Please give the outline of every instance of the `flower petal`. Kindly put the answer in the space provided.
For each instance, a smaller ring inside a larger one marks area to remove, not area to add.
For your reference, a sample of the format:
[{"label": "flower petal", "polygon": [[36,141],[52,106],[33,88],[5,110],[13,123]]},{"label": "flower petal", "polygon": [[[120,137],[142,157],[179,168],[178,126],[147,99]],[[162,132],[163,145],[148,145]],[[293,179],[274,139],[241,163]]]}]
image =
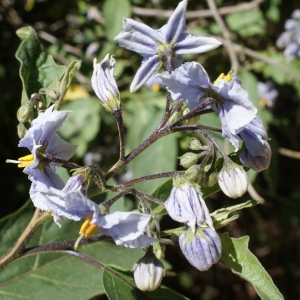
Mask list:
[{"label": "flower petal", "polygon": [[195,107],[200,103],[199,100],[206,92],[201,88],[206,88],[210,87],[210,81],[208,75],[204,69],[199,63],[194,62],[190,62],[184,64],[178,68],[170,74],[166,72],[158,75],[166,86],[167,90],[171,93],[173,100],[186,99],[188,102],[188,107],[191,109]]},{"label": "flower petal", "polygon": [[132,93],[136,91],[148,81],[155,73],[159,68],[160,68],[161,64],[160,60],[157,54],[153,56],[143,59],[141,67],[140,67],[135,76],[131,84],[130,88],[130,92]]},{"label": "flower petal", "polygon": [[214,49],[218,47],[222,44],[221,42],[214,38],[206,37],[195,37],[194,35],[190,34],[183,34],[173,47],[173,51],[178,55],[193,54],[203,53]]},{"label": "flower petal", "polygon": [[157,42],[155,38],[157,35],[155,30],[144,24],[135,21],[129,18],[123,18],[123,26],[124,30],[115,37],[114,41],[118,42],[120,46],[130,50],[134,51],[143,56],[155,55],[157,52]]},{"label": "flower petal", "polygon": [[167,43],[171,44],[177,41],[178,37],[184,32],[186,31],[186,24],[185,17],[187,4],[188,0],[184,0],[180,2],[168,21],[163,31],[165,32],[164,42]]},{"label": "flower petal", "polygon": [[115,212],[104,216],[100,216],[96,224],[100,228],[100,232],[105,235],[111,236],[113,238],[117,245],[121,245],[127,247],[133,248],[134,247],[145,247],[157,240],[143,234],[146,226],[150,220],[151,216],[145,214],[133,212]]}]

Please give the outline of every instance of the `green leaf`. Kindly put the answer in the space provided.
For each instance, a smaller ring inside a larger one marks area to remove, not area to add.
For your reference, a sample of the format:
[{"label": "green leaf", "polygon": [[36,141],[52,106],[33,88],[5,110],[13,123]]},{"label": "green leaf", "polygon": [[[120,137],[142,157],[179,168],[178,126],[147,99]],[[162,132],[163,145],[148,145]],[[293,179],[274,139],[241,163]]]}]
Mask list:
[{"label": "green leaf", "polygon": [[219,209],[210,214],[212,218],[214,225],[215,229],[221,228],[222,227],[226,225],[232,221],[238,218],[238,215],[234,215],[233,218],[228,219],[229,214],[235,211],[250,207],[256,206],[260,202],[255,200],[250,200],[243,203],[235,205],[230,207],[224,208]]},{"label": "green leaf", "polygon": [[105,19],[105,23],[106,33],[108,38],[113,41],[116,36],[123,30],[122,22],[123,18],[127,18],[131,16],[131,6],[129,1],[127,0],[106,0],[103,5],[102,11]]},{"label": "green leaf", "polygon": [[104,271],[103,278],[103,283],[106,293],[110,300],[114,300],[125,299],[131,300],[137,299],[135,292],[136,289],[132,286],[132,283],[128,282],[124,277],[124,275],[119,275],[116,271],[116,274],[114,275],[106,271]]},{"label": "green leaf", "polygon": [[[16,58],[21,62],[20,71],[20,75],[23,87],[21,104],[25,104],[31,97],[32,93],[38,93],[41,88],[57,88],[58,80],[64,75],[66,68],[65,66],[57,66],[52,57],[44,52],[42,45],[38,38],[37,34],[32,27],[24,27],[17,30],[16,34],[20,37],[22,41],[16,53]],[[46,103],[50,104],[50,98]]]},{"label": "green leaf", "polygon": [[69,102],[65,101],[62,104],[62,109],[74,111],[69,116],[67,120],[62,127],[59,132],[60,135],[69,142],[74,145],[79,145],[75,152],[76,156],[81,157],[85,154],[88,147],[88,143],[93,140],[98,133],[100,129],[100,111],[101,107],[98,102],[99,100],[93,96],[89,98],[81,99],[77,99]]},{"label": "green leaf", "polygon": [[222,252],[221,261],[235,274],[246,280],[251,283],[257,292],[261,299],[266,300],[276,300],[283,299],[283,297],[277,288],[274,284],[270,276],[263,267],[256,257],[249,251],[248,247],[249,237],[245,236],[237,239],[229,237],[227,232],[220,235],[221,240],[222,244]]},{"label": "green leaf", "polygon": [[[89,299],[95,295],[104,293],[104,288],[101,280],[103,271],[96,268],[78,259],[59,253],[48,253],[30,256],[22,258],[8,266],[0,272],[0,299],[4,299],[15,300],[20,299],[20,295],[26,299],[38,300],[41,299],[46,300],[55,299],[59,300],[78,299]],[[145,252],[141,249],[131,249],[117,246],[111,242],[103,241],[79,247],[79,251],[97,260],[106,265],[114,264],[123,269],[130,270],[134,264]],[[18,211],[0,220],[0,232],[2,245],[0,249],[2,254],[8,251],[19,237],[29,221],[34,211],[34,208],[30,200]],[[51,218],[42,225],[32,238],[27,247],[33,247],[40,244],[46,244],[58,241],[77,238],[79,228],[82,222],[76,222],[68,220],[60,228],[55,224]]]},{"label": "green leaf", "polygon": [[266,28],[266,24],[263,13],[262,13],[260,9],[256,8],[258,9],[254,9],[241,12],[233,13],[226,16],[226,20],[227,24],[232,31],[236,32],[242,36],[245,37],[253,36],[258,35],[263,35],[265,32]]}]

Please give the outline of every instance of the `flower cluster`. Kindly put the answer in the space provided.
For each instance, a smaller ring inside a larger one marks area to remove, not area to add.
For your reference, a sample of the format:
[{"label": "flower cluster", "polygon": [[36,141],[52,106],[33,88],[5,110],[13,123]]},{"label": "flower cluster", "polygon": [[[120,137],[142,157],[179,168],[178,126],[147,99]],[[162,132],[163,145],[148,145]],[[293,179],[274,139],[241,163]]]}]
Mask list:
[{"label": "flower cluster", "polygon": [[[270,164],[271,152],[267,134],[262,121],[257,115],[257,110],[250,100],[239,79],[222,73],[215,81],[211,81],[204,67],[196,62],[183,62],[182,55],[202,53],[217,48],[221,43],[214,38],[196,37],[186,32],[185,14],[188,0],[182,0],[163,28],[155,30],[131,19],[123,19],[124,30],[114,39],[123,47],[138,53],[143,57],[142,65],[136,74],[130,88],[131,93],[136,91],[145,84],[156,90],[164,84],[168,92],[166,112],[156,132],[159,138],[177,129],[189,129],[201,134],[207,138],[209,145],[202,146],[200,140],[193,138],[190,148],[201,153],[186,153],[180,157],[180,164],[185,168],[189,168],[183,176],[175,176],[172,191],[165,203],[165,208],[172,219],[185,224],[184,228],[177,229],[180,247],[187,260],[200,271],[207,270],[220,259],[222,250],[221,240],[214,227],[218,228],[218,222],[212,220],[208,209],[195,184],[205,187],[213,187],[217,182],[224,193],[231,198],[241,197],[247,190],[249,182],[243,167],[232,162],[206,130],[211,127],[196,125],[193,119],[203,112],[214,112],[219,116],[222,127],[222,134],[235,148],[243,165],[259,172],[267,168]],[[144,194],[133,187],[134,180],[126,184],[107,185],[106,181],[113,176],[123,167],[130,162],[129,155],[125,156],[124,133],[120,95],[114,75],[115,59],[108,53],[100,63],[94,60],[94,69],[91,81],[92,87],[102,106],[114,116],[118,126],[120,142],[120,160],[104,175],[100,172],[91,175],[92,167],[80,167],[68,162],[77,148],[63,140],[57,133],[71,112],[56,110],[55,104],[40,113],[19,143],[19,147],[25,147],[32,153],[14,162],[27,174],[32,183],[29,193],[35,207],[50,212],[59,228],[64,218],[76,221],[86,219],[80,230],[80,236],[75,245],[75,250],[82,236],[88,237],[96,231],[111,237],[117,245],[133,248],[138,247],[147,248],[147,253],[134,267],[134,277],[138,288],[144,291],[152,291],[158,287],[164,275],[164,268],[151,244],[165,243],[160,237],[160,231],[155,212],[147,202],[149,199],[164,206],[162,202],[152,196]],[[147,214],[136,212],[116,212],[107,214],[94,202],[88,198],[88,187],[92,180],[99,188],[100,192],[115,191],[121,193],[100,207],[106,209],[117,199],[127,193],[138,195]],[[67,164],[74,173],[65,184],[56,171],[57,167]],[[138,151],[142,151],[151,143],[150,138],[139,146]],[[150,225],[152,214],[155,221],[156,232],[151,232]],[[85,157],[86,161],[99,161],[101,157],[96,158],[91,154]],[[170,97],[177,102],[173,107],[169,107]],[[167,72],[157,73],[163,65]],[[300,20],[300,11],[293,17]],[[218,152],[224,157],[218,161]],[[218,165],[220,161],[224,162],[222,168]],[[241,150],[239,142],[244,142]],[[134,153],[133,158],[140,153]]]},{"label": "flower cluster", "polygon": [[20,168],[24,167],[24,171],[32,182],[30,190],[30,196],[35,206],[44,211],[49,211],[53,217],[55,223],[60,227],[64,217],[76,221],[83,219],[88,219],[88,224],[82,232],[85,236],[90,236],[98,227],[102,234],[111,236],[117,244],[127,247],[146,247],[156,240],[148,236],[144,235],[144,230],[152,216],[135,212],[117,212],[106,215],[102,215],[97,204],[87,198],[87,181],[83,173],[78,173],[70,178],[65,185],[63,181],[55,171],[60,164],[60,160],[68,160],[74,154],[76,147],[66,142],[58,136],[57,131],[60,128],[71,112],[69,111],[55,111],[53,105],[44,112],[39,115],[32,123],[33,124],[19,144],[19,147],[27,147],[31,154],[21,158],[16,162]]},{"label": "flower cluster", "polygon": [[281,34],[278,38],[276,42],[277,47],[282,49],[285,48],[284,53],[284,54],[289,62],[290,61],[297,57],[300,57],[300,9],[295,9],[292,14],[292,18],[287,20],[285,23],[285,29],[286,31]]}]

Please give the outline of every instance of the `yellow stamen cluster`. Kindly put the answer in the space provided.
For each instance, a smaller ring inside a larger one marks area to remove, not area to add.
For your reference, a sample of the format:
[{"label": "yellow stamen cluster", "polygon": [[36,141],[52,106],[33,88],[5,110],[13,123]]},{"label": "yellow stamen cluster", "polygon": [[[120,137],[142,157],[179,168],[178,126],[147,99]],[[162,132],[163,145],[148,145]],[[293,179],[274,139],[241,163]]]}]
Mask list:
[{"label": "yellow stamen cluster", "polygon": [[19,162],[18,167],[19,168],[23,168],[33,163],[34,161],[34,157],[31,153],[30,155],[27,155],[18,159]]},{"label": "yellow stamen cluster", "polygon": [[259,103],[261,107],[265,107],[267,104],[267,100],[262,98],[262,99],[259,100]]},{"label": "yellow stamen cluster", "polygon": [[155,82],[152,86],[152,91],[157,92],[160,90],[160,85],[156,83]]},{"label": "yellow stamen cluster", "polygon": [[232,78],[231,77],[231,72],[229,72],[225,77],[224,73],[221,73],[218,78],[214,81],[214,85],[217,85],[218,80],[221,79],[225,80],[226,82],[230,82]]},{"label": "yellow stamen cluster", "polygon": [[92,216],[90,216],[90,217],[86,219],[84,223],[82,225],[80,229],[79,234],[82,235],[84,234],[85,237],[89,237],[98,230],[98,226],[94,224],[90,224],[91,220],[92,220]]}]

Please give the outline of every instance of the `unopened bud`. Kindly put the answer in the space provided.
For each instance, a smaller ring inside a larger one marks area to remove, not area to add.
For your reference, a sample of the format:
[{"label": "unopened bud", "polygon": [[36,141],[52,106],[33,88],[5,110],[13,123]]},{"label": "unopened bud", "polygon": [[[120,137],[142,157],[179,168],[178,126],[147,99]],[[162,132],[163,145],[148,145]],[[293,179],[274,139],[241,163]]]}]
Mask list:
[{"label": "unopened bud", "polygon": [[218,179],[218,173],[216,169],[214,168],[211,169],[207,172],[208,182],[207,186],[210,187],[214,186],[217,183]]},{"label": "unopened bud", "polygon": [[187,232],[187,234],[182,234],[179,238],[179,244],[182,251],[189,263],[199,270],[204,271],[208,269],[215,263],[220,259],[222,248],[220,239],[216,231],[210,228],[204,229],[198,229],[196,235],[194,236],[189,233],[190,231]]},{"label": "unopened bud", "polygon": [[133,269],[134,274],[134,278],[136,285],[140,290],[145,291],[152,291],[158,288],[165,274],[164,267],[162,263],[152,254],[152,256],[151,256],[147,254],[145,256],[136,263]]},{"label": "unopened bud", "polygon": [[224,167],[223,168],[219,174],[218,178],[218,182],[221,189],[228,197],[233,198],[237,198],[243,195],[247,190],[249,182],[248,179],[247,175],[243,168],[233,163]]},{"label": "unopened bud", "polygon": [[188,168],[197,163],[199,156],[200,155],[190,152],[188,152],[183,155],[179,157],[180,161],[180,165],[184,167],[184,168]]},{"label": "unopened bud", "polygon": [[27,129],[23,123],[19,123],[21,124],[18,124],[17,129],[17,133],[20,139],[24,138],[25,134],[26,136]]},{"label": "unopened bud", "polygon": [[194,151],[200,150],[202,146],[201,142],[197,139],[196,138],[192,138],[190,143],[189,146],[189,148],[192,150],[196,150]]},{"label": "unopened bud", "polygon": [[121,108],[120,96],[118,88],[115,80],[113,74],[114,70],[115,60],[112,56],[110,57],[108,53],[103,60],[98,64],[96,59],[94,59],[94,69],[92,77],[92,86],[96,94],[101,101],[104,108],[110,112],[117,110]]},{"label": "unopened bud", "polygon": [[17,112],[17,118],[20,123],[24,123],[30,120],[30,119],[32,113],[33,107],[28,103],[26,103],[19,108]]},{"label": "unopened bud", "polygon": [[191,181],[197,180],[199,176],[200,168],[198,165],[193,165],[188,169],[186,170],[184,174],[185,176],[186,177]]}]

